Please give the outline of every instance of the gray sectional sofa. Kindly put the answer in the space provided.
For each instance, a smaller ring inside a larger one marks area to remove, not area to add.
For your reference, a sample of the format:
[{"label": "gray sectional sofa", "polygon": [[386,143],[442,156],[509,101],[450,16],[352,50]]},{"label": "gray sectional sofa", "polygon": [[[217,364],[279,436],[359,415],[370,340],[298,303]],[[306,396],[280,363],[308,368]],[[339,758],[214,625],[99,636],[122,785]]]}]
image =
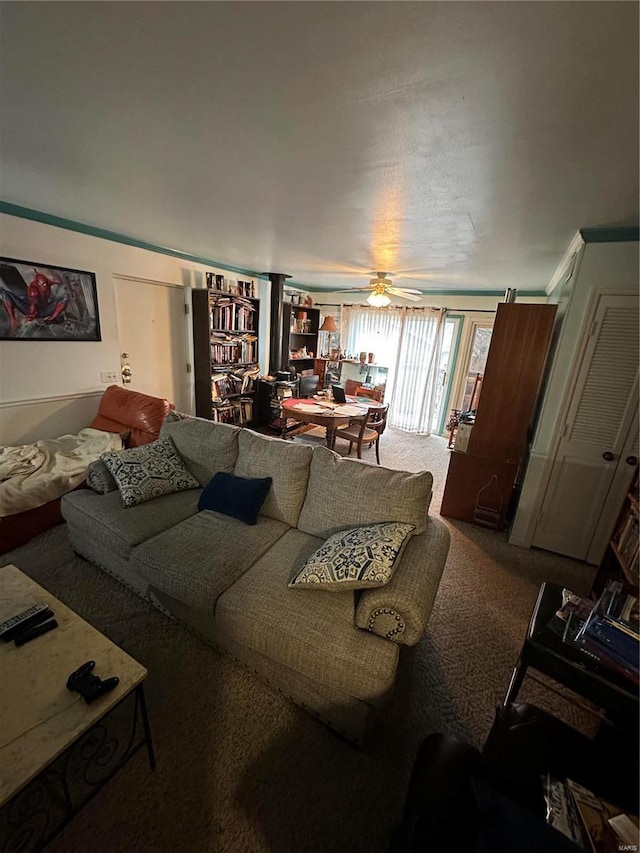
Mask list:
[{"label": "gray sectional sofa", "polygon": [[[241,662],[352,741],[361,742],[373,712],[392,695],[401,645],[415,645],[425,632],[447,556],[450,536],[444,523],[428,515],[432,481],[431,473],[410,474],[340,457],[332,451],[261,436],[249,430],[170,414],[162,427],[161,436],[170,436],[185,464],[203,486],[220,470],[246,477],[273,477],[273,484],[254,527],[213,511],[197,511],[200,488],[167,495],[124,509],[117,489],[101,494],[89,489],[72,492],[63,499],[62,510],[74,549],[199,633],[203,638]],[[384,521],[401,521],[417,527],[388,585],[358,592],[332,592],[287,588],[291,576],[328,537],[339,530]]]}]

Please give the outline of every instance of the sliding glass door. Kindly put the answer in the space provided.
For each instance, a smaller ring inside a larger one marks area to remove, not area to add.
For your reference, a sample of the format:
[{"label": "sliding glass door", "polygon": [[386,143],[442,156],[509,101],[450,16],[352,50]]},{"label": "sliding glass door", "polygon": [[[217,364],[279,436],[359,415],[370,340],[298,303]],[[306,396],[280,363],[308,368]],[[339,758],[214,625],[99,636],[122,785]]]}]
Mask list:
[{"label": "sliding glass door", "polygon": [[446,317],[440,352],[434,399],[434,408],[431,429],[433,433],[442,434],[445,424],[448,419],[449,400],[451,392],[452,379],[462,330],[463,316],[450,315]]}]

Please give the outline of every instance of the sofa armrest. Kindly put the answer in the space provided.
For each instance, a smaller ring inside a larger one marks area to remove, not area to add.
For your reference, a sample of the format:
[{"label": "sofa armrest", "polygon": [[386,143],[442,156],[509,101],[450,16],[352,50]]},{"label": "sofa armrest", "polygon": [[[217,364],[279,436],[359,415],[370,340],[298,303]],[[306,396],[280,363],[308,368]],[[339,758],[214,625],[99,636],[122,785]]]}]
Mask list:
[{"label": "sofa armrest", "polygon": [[429,517],[426,532],[411,538],[389,583],[382,587],[366,590],[362,593],[356,607],[355,622],[358,627],[400,644],[415,645],[423,636],[431,613],[449,549],[450,537],[448,529],[440,519]]}]

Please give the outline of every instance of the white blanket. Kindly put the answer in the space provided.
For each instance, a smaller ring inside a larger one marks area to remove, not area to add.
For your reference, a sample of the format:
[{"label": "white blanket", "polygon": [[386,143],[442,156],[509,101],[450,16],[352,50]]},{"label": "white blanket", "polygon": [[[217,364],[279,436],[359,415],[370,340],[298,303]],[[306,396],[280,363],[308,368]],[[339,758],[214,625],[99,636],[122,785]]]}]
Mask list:
[{"label": "white blanket", "polygon": [[86,427],[76,435],[66,435],[50,440],[40,440],[33,444],[14,447],[0,445],[0,518],[40,506],[66,493],[81,483],[85,476],[88,464],[107,451],[122,449],[122,440],[119,433],[107,432]]}]

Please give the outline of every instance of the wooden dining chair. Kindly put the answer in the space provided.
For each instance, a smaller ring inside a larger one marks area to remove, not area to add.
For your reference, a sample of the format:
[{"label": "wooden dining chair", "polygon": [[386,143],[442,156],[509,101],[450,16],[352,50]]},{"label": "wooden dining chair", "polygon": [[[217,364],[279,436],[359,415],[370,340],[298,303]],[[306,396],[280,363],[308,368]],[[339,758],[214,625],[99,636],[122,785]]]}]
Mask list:
[{"label": "wooden dining chair", "polygon": [[357,396],[359,391],[361,387],[361,383],[355,380],[351,379],[347,379],[344,383],[345,394],[349,396]]},{"label": "wooden dining chair", "polygon": [[[348,426],[336,429],[334,440],[340,438],[349,442],[349,455],[355,443],[358,459],[362,459],[362,444],[376,444],[376,458],[378,465],[380,464],[379,449],[379,442],[386,423],[386,416],[388,407],[377,407],[369,409],[360,416],[352,418]],[[374,414],[379,418],[375,421],[370,421]]]}]

